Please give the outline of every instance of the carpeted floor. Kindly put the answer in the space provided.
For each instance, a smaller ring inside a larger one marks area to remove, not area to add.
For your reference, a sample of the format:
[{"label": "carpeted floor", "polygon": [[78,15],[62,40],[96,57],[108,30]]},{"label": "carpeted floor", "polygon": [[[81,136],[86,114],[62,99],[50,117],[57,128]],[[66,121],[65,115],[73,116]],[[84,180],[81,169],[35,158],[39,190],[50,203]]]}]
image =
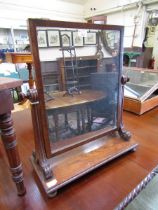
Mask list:
[{"label": "carpeted floor", "polygon": [[140,194],[124,209],[129,210],[158,210],[158,175],[156,175],[148,184],[146,188],[142,190]]},{"label": "carpeted floor", "polygon": [[133,191],[128,194],[125,198],[115,209],[116,210],[154,210],[158,210],[158,166],[157,166],[139,183]]}]

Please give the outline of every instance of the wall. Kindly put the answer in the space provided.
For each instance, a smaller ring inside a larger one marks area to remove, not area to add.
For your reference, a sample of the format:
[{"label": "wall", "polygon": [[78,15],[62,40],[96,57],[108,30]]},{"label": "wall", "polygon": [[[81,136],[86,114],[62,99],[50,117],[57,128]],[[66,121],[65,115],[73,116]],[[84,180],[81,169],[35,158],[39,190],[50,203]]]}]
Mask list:
[{"label": "wall", "polygon": [[[133,46],[142,47],[142,43],[144,38],[144,30],[146,22],[148,17],[148,13],[147,11],[152,9],[154,8],[158,8],[158,1],[154,0],[145,0],[141,1],[137,0],[109,0],[111,1],[104,0],[100,0],[98,4],[98,0],[89,0],[86,4],[84,8],[84,15],[86,19],[88,19],[93,16],[98,15],[106,15],[107,17],[107,24],[119,25],[123,25],[125,26],[124,47],[131,47],[132,45],[132,37],[134,34],[135,23],[134,19],[136,15],[137,17],[136,21],[137,23],[136,30],[133,42]],[[139,5],[141,5],[141,7],[139,10]]]},{"label": "wall", "polygon": [[[20,51],[25,48],[25,47],[28,43],[28,38],[24,40],[18,37],[24,37],[23,34],[26,34],[27,24],[27,19],[30,18],[39,18],[59,20],[72,21],[82,22],[84,21],[83,14],[83,5],[72,2],[65,2],[61,0],[49,0],[43,1],[33,0],[29,1],[23,0],[1,0],[0,3],[0,50],[3,49],[14,49],[14,51]],[[5,32],[7,31],[3,28],[9,29],[8,33]],[[17,43],[25,43],[23,44],[18,44],[17,46]],[[22,31],[20,33],[20,30],[24,30]],[[19,32],[16,30],[19,29]],[[6,45],[6,41],[7,39],[7,43]],[[4,32],[1,31],[3,30]]]},{"label": "wall", "polygon": [[77,21],[83,21],[83,5],[69,2],[65,2],[58,0],[52,0],[42,1],[34,0],[30,1],[22,0],[3,0],[1,1],[0,2],[0,16],[1,28],[12,28],[10,27],[17,28],[26,28],[26,20],[29,18],[46,18],[58,20]]},{"label": "wall", "polygon": [[158,26],[157,26],[155,31],[154,44],[155,42],[153,49],[153,56],[155,60],[154,67],[154,69],[158,69]]}]

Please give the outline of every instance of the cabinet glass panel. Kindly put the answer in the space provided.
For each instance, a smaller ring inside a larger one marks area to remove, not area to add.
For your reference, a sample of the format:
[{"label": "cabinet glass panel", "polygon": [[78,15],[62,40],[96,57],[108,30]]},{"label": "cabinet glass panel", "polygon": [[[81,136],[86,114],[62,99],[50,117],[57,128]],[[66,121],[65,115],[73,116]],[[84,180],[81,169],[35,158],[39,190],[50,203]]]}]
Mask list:
[{"label": "cabinet glass panel", "polygon": [[[43,85],[45,106],[45,110],[48,126],[48,135],[52,150],[53,153],[60,150],[88,141],[102,136],[104,133],[117,127],[119,97],[120,65],[120,31],[114,30],[79,29],[75,28],[39,27],[37,29],[39,55],[40,59],[42,81]],[[110,41],[111,54],[108,50],[107,51],[109,39]]]},{"label": "cabinet glass panel", "polygon": [[137,70],[129,68],[131,67],[126,68],[126,66],[123,71],[124,75],[128,76],[130,80],[125,86],[125,96],[143,101],[148,98],[152,96],[157,89],[158,85],[158,72],[151,70]]}]

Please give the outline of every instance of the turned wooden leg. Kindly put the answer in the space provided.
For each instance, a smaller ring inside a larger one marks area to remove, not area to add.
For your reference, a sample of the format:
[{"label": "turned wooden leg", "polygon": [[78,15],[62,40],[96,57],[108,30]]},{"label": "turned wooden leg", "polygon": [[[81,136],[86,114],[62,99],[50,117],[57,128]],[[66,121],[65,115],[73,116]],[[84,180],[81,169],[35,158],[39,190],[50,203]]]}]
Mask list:
[{"label": "turned wooden leg", "polygon": [[0,126],[2,139],[8,159],[10,167],[11,172],[12,174],[12,178],[15,183],[17,187],[18,195],[23,195],[27,192],[26,191],[23,181],[23,176],[22,165],[20,161],[19,155],[17,147],[16,135],[14,130],[13,127],[13,123],[11,115],[11,112],[7,112],[9,113],[1,114],[0,117]]},{"label": "turned wooden leg", "polygon": [[31,63],[27,63],[27,68],[29,72],[29,79],[28,84],[29,82],[29,88],[32,89],[33,89],[34,85],[34,81],[32,71],[32,64]]}]

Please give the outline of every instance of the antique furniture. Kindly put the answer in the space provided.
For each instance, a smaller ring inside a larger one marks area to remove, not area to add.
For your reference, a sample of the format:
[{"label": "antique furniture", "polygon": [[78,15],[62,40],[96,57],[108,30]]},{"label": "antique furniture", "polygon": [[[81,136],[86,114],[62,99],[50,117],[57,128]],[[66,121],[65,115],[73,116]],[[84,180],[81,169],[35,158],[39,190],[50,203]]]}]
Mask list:
[{"label": "antique furniture", "polygon": [[[75,59],[77,63],[78,82],[78,85],[80,89],[85,89],[90,87],[90,77],[91,73],[95,72],[97,71],[97,67],[98,63],[97,56],[79,56],[75,58]],[[61,88],[62,90],[66,90],[66,84],[65,78],[69,79],[69,81],[72,77],[72,71],[73,69],[71,65],[70,67],[71,59],[70,57],[65,57],[67,58],[58,58],[58,64],[61,77]],[[67,72],[65,72],[65,70],[66,68]],[[66,73],[66,77],[65,75]]]},{"label": "antique furniture", "polygon": [[[31,49],[32,49],[33,63],[35,70],[35,79],[36,89],[31,89],[26,96],[31,102],[31,106],[35,141],[35,151],[31,158],[33,166],[47,194],[52,197],[58,189],[73,181],[115,158],[131,150],[135,150],[138,144],[131,139],[130,133],[124,129],[122,118],[123,94],[123,87],[128,79],[122,76],[122,47],[123,27],[119,26],[89,24],[83,23],[77,23],[36,19],[29,19],[28,21]],[[43,68],[43,61],[48,61],[53,63],[51,72],[59,72],[59,89],[45,88],[45,74]],[[71,91],[70,87],[64,85],[66,79],[65,72],[71,79],[74,62],[77,69],[78,67],[78,76],[79,80],[76,86],[79,92]],[[104,37],[109,30],[113,41],[113,52],[111,56],[106,49]],[[63,45],[69,53],[67,56],[62,54]],[[71,56],[71,49],[75,47],[76,56]],[[67,63],[65,69],[65,63],[70,61],[70,67]],[[100,51],[98,54],[98,45]]]},{"label": "antique furniture", "polygon": [[[59,127],[58,123],[59,119],[58,120],[58,115],[62,113],[66,114],[70,112],[76,111],[77,113],[77,132],[84,132],[86,128],[85,115],[85,111],[87,108],[87,120],[88,120],[87,124],[88,125],[90,130],[91,122],[90,114],[91,110],[91,106],[88,106],[88,104],[92,104],[105,98],[106,96],[104,92],[103,91],[86,90],[82,91],[82,94],[76,94],[71,98],[67,95],[63,97],[64,93],[63,91],[56,93],[53,94],[53,98],[54,96],[56,100],[54,104],[54,100],[48,101],[46,104],[46,108],[48,115],[53,115],[54,119],[55,129],[56,137],[56,141],[59,137]],[[78,111],[79,109],[81,113],[79,115]],[[65,123],[69,124],[68,123],[67,120]]]},{"label": "antique furniture", "polygon": [[11,110],[13,110],[13,103],[11,94],[10,89],[13,88],[20,86],[22,84],[22,80],[14,79],[10,78],[6,78],[2,77],[4,78],[0,78],[0,125],[1,137],[4,145],[10,166],[10,170],[12,174],[13,181],[14,181],[17,187],[18,195],[24,195],[26,191],[25,188],[23,181],[23,177],[22,164],[21,164],[19,155],[17,147],[16,135],[13,127],[13,123],[11,115]]},{"label": "antique furniture", "polygon": [[28,71],[29,71],[29,76],[28,81],[30,89],[31,88],[33,88],[34,84],[32,69],[32,55],[29,53],[16,53],[12,52],[10,53],[6,53],[6,61],[14,64],[22,63],[26,63]]},{"label": "antique furniture", "polygon": [[158,72],[150,69],[137,68],[131,67],[124,67],[123,71],[124,75],[128,76],[130,80],[125,86],[125,93],[124,106],[124,110],[130,111],[132,112],[140,115],[150,110],[156,106],[158,105],[158,94],[157,96],[158,90]]}]

